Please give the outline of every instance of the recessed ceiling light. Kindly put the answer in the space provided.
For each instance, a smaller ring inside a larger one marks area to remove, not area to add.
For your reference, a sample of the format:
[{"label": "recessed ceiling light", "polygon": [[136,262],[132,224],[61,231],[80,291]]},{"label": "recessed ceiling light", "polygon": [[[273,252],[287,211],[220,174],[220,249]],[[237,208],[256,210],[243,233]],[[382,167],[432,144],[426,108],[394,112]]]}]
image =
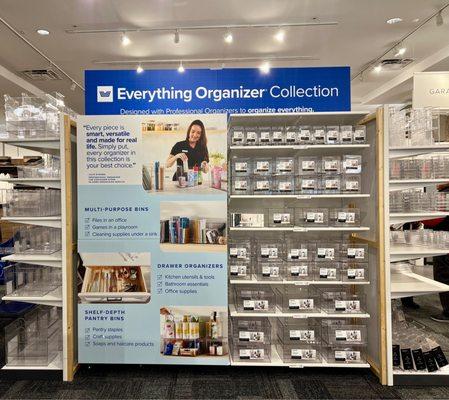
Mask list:
[{"label": "recessed ceiling light", "polygon": [[122,46],[128,46],[131,42],[131,41],[128,36],[124,33],[123,33],[121,37],[121,42]]},{"label": "recessed ceiling light", "polygon": [[139,64],[136,69],[136,72],[139,74],[143,72],[144,70],[140,64]]},{"label": "recessed ceiling light", "polygon": [[374,72],[379,73],[382,71],[382,67],[380,64],[374,67]]},{"label": "recessed ceiling light", "polygon": [[180,64],[178,68],[178,72],[181,73],[185,72],[185,69],[181,61]]},{"label": "recessed ceiling light", "polygon": [[229,31],[225,34],[224,39],[225,43],[230,44],[233,42],[233,37],[232,32]]},{"label": "recessed ceiling light", "polygon": [[399,23],[403,21],[402,18],[396,17],[389,19],[385,22],[388,24],[394,24]]},{"label": "recessed ceiling light", "polygon": [[402,46],[403,47],[396,48],[395,58],[396,57],[401,56],[405,54],[406,50],[407,50],[406,47]]},{"label": "recessed ceiling light", "polygon": [[266,62],[263,62],[259,68],[262,73],[264,74],[268,74],[270,70],[270,63],[268,61],[264,61]]},{"label": "recessed ceiling light", "polygon": [[44,35],[48,35],[51,33],[48,30],[44,29],[38,29],[36,32],[41,35],[46,36]]},{"label": "recessed ceiling light", "polygon": [[279,29],[277,33],[274,36],[277,41],[281,43],[284,42],[285,36],[285,31],[283,29]]}]

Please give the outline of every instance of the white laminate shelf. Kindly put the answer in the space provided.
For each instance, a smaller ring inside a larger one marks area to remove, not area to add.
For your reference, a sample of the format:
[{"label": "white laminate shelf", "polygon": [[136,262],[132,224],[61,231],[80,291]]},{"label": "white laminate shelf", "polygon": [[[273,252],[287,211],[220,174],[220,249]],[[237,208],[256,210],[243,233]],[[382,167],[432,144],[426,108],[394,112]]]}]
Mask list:
[{"label": "white laminate shelf", "polygon": [[431,212],[430,210],[425,212],[400,213],[390,213],[390,224],[406,223],[409,222],[419,221],[437,218],[448,216],[449,212],[439,211]]},{"label": "white laminate shelf", "polygon": [[62,298],[60,294],[55,294],[49,293],[48,295],[42,296],[3,296],[1,300],[8,301],[13,301],[30,303],[35,304],[51,306],[62,307]]},{"label": "white laminate shelf", "polygon": [[427,154],[444,151],[449,151],[449,143],[447,142],[441,143],[432,145],[420,146],[396,147],[390,147],[389,152],[389,158],[391,159],[409,157]]},{"label": "white laminate shelf", "polygon": [[393,375],[408,376],[415,376],[419,377],[426,376],[431,376],[435,375],[440,376],[449,376],[449,366],[445,366],[436,371],[432,372],[429,372],[426,370],[419,371],[415,370],[406,370],[394,369],[393,371]]},{"label": "white laminate shelf", "polygon": [[62,267],[62,255],[61,251],[50,254],[14,254],[3,257],[2,260],[6,261],[15,262],[19,262],[27,264],[39,265],[60,268]]},{"label": "white laminate shelf", "polygon": [[252,231],[265,232],[263,231],[271,232],[276,231],[283,232],[281,231],[292,232],[331,232],[333,231],[338,232],[343,231],[341,232],[364,231],[368,231],[371,229],[368,227],[284,227],[286,228],[278,227],[265,227],[261,228],[251,227],[230,227],[230,231]]},{"label": "white laminate shelf", "polygon": [[312,312],[304,313],[306,312],[300,313],[287,313],[283,312],[278,308],[275,310],[270,312],[246,311],[242,312],[237,310],[234,304],[229,304],[229,308],[231,317],[279,317],[299,319],[316,318],[352,318],[363,319],[370,318],[370,315],[367,313],[351,313],[353,314],[345,313],[328,313],[323,311],[311,313]]},{"label": "white laminate shelf", "polygon": [[17,185],[31,186],[40,187],[60,189],[61,187],[61,178],[10,178],[8,179],[1,179],[0,181],[2,181]]},{"label": "white laminate shelf", "polygon": [[360,149],[369,148],[371,144],[332,144],[328,145],[324,144],[317,145],[259,145],[249,146],[241,145],[234,145],[230,146],[230,150],[239,150],[243,151],[246,150],[253,151],[272,150],[276,151],[283,150],[299,151],[315,149],[339,149],[343,150]]},{"label": "white laminate shelf", "polygon": [[449,248],[445,249],[438,248],[434,248],[427,246],[418,246],[396,245],[390,245],[390,261],[393,262],[429,257],[433,257],[442,255],[449,254]]},{"label": "white laminate shelf", "polygon": [[444,284],[414,272],[391,272],[391,298],[396,299],[406,297],[430,294],[449,291],[449,285]]},{"label": "white laminate shelf", "polygon": [[393,180],[389,180],[389,187],[390,191],[405,190],[407,189],[418,188],[446,183],[449,183],[449,178],[440,178],[436,179],[415,179]]},{"label": "white laminate shelf", "polygon": [[61,370],[63,369],[62,360],[62,352],[59,352],[58,354],[49,364],[45,366],[41,365],[10,365],[6,364],[6,365],[2,367],[2,370],[27,370],[31,371],[35,370],[44,371],[54,371]]},{"label": "white laminate shelf", "polygon": [[246,279],[248,280],[240,279],[230,279],[230,284],[243,285],[249,284],[250,285],[254,284],[261,285],[291,285],[298,286],[321,285],[325,286],[328,285],[367,285],[371,283],[368,281],[304,281],[282,280],[257,280],[256,276],[253,276],[252,279]]},{"label": "white laminate shelf", "polygon": [[0,139],[0,143],[3,143],[35,151],[42,153],[56,155],[60,153],[60,138],[56,137],[49,138],[40,138],[8,139]]},{"label": "white laminate shelf", "polygon": [[61,216],[53,216],[49,217],[2,217],[1,220],[19,224],[24,224],[40,226],[52,227],[57,228],[61,228],[62,224],[61,223]]},{"label": "white laminate shelf", "polygon": [[270,195],[230,195],[230,199],[268,199],[272,200],[281,199],[294,199],[299,200],[322,199],[328,199],[351,198],[369,198],[371,194],[346,193],[342,193],[340,194],[324,194],[302,195],[278,195],[274,194]]}]

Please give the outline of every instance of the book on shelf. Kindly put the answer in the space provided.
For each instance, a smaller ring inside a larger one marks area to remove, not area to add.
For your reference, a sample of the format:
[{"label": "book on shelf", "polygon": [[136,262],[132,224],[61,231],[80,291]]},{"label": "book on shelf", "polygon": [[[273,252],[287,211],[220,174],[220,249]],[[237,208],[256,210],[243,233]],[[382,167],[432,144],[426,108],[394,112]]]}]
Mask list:
[{"label": "book on shelf", "polygon": [[217,244],[220,237],[225,235],[226,226],[225,222],[219,221],[208,221],[205,219],[191,219],[187,217],[174,216],[169,219],[160,221],[160,243],[184,244],[188,243],[201,244]]}]

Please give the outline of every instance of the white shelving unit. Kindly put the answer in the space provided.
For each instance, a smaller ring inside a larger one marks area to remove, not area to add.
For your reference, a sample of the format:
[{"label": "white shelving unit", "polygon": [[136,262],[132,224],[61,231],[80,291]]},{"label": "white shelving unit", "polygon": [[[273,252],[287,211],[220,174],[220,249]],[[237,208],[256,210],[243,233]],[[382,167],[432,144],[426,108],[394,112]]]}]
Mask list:
[{"label": "white shelving unit", "polygon": [[76,360],[74,353],[74,318],[75,314],[74,291],[74,272],[73,265],[75,252],[73,248],[74,226],[72,221],[76,220],[76,202],[72,202],[72,195],[76,182],[76,173],[72,167],[72,160],[77,152],[74,143],[76,125],[67,114],[60,113],[60,137],[32,139],[0,139],[2,143],[60,157],[61,173],[60,178],[12,178],[5,181],[22,186],[61,189],[61,215],[52,217],[3,217],[1,221],[7,221],[11,223],[50,227],[61,229],[61,236],[62,250],[51,254],[13,254],[2,258],[6,261],[36,265],[36,267],[45,266],[62,269],[62,281],[60,287],[43,296],[36,297],[11,295],[3,296],[2,300],[23,302],[62,308],[63,350],[47,365],[38,366],[34,365],[25,366],[5,365],[1,370],[8,371],[20,370],[25,371],[61,371],[64,380],[72,380],[75,368]]},{"label": "white shelving unit", "polygon": [[[240,209],[248,210],[248,206],[257,205],[254,209],[269,208],[282,208],[288,203],[290,208],[296,200],[301,207],[316,207],[316,201],[320,201],[320,207],[341,207],[355,203],[364,211],[361,226],[347,227],[307,227],[297,226],[281,228],[274,227],[252,228],[229,227],[229,239],[235,234],[239,234],[238,238],[251,237],[256,238],[260,235],[279,233],[306,240],[318,240],[317,235],[325,240],[331,240],[342,235],[349,240],[350,235],[359,235],[355,240],[372,242],[371,238],[363,235],[371,234],[376,222],[375,205],[367,213],[367,208],[376,200],[376,179],[368,179],[362,184],[367,189],[360,193],[324,194],[308,195],[228,195],[230,212],[236,212]],[[378,313],[376,304],[366,304],[371,309],[362,313],[354,314],[317,312],[313,313],[284,313],[278,308],[273,312],[238,312],[231,299],[229,308],[231,318],[244,318],[267,317],[273,324],[276,318],[308,319],[346,318],[350,321],[364,321],[373,337],[373,344],[366,350],[370,353],[369,362],[357,363],[329,363],[325,361],[315,363],[299,362],[288,363],[282,361],[274,346],[272,346],[270,362],[231,360],[231,365],[248,366],[278,366],[294,368],[313,367],[363,368],[378,364],[378,356],[379,327],[376,321]],[[230,146],[229,160],[234,155],[245,157],[269,156],[274,157],[287,156],[361,154],[363,158],[363,169],[367,178],[370,171],[377,171],[375,151],[376,137],[375,120],[370,119],[363,123],[371,125],[367,131],[367,140],[366,144],[271,146]],[[367,116],[368,112],[338,112],[334,113],[261,114],[235,114],[230,116],[230,126],[255,126],[322,125],[356,125]],[[229,279],[231,289],[243,285],[248,285],[255,288],[270,286],[276,287],[289,286],[337,286],[358,289],[367,296],[377,291],[375,271],[371,271],[370,280],[366,282],[320,281],[259,281],[254,274],[250,280]],[[377,262],[377,251],[370,249],[370,268],[374,269]]]}]

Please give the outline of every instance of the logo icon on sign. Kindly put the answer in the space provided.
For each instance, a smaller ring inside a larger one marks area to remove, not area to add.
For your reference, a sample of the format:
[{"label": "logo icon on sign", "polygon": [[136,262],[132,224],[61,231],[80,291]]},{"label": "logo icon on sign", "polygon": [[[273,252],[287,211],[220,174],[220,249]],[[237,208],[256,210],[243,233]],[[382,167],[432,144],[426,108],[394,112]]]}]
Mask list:
[{"label": "logo icon on sign", "polygon": [[113,102],[113,86],[97,86],[97,102]]}]

